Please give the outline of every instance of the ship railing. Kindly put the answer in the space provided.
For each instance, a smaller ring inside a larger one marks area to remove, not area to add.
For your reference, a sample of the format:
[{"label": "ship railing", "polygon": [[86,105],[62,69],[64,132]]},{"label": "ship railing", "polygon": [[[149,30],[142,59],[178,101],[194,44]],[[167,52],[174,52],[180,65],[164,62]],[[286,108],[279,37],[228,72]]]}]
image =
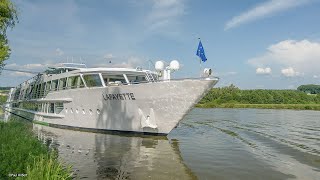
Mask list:
[{"label": "ship railing", "polygon": [[[83,88],[86,86],[84,85],[77,85],[75,86],[58,87],[56,88],[46,89],[44,90],[40,88],[36,90],[29,92],[25,92],[25,95],[20,98],[20,100],[26,99],[24,100],[26,100],[42,98],[44,97],[50,92],[64,90],[72,89]],[[193,80],[205,80],[208,78],[201,77],[199,78],[183,78],[167,80],[157,80],[153,79],[152,82],[163,82],[174,81]],[[113,86],[130,85],[139,84],[150,83],[150,81],[146,80],[148,81],[144,81],[125,83],[124,82],[118,83],[108,84],[107,87],[109,86]],[[214,79],[219,80],[219,78],[217,77],[210,77],[210,79]]]},{"label": "ship railing", "polygon": [[[155,81],[155,79],[151,82],[161,82],[176,81],[193,80],[206,80],[209,78],[203,77],[198,77],[196,78],[179,78],[168,80],[156,79]],[[152,81],[147,80],[145,81],[132,81],[129,83],[122,82],[120,83],[116,83],[114,82],[110,83],[107,85],[105,86],[114,86],[125,85],[140,84],[149,83]],[[209,79],[219,80],[219,77],[210,76]]]},{"label": "ship railing", "polygon": [[155,82],[155,79],[150,71],[146,71],[145,73],[147,73],[145,75],[146,79],[150,82]]}]

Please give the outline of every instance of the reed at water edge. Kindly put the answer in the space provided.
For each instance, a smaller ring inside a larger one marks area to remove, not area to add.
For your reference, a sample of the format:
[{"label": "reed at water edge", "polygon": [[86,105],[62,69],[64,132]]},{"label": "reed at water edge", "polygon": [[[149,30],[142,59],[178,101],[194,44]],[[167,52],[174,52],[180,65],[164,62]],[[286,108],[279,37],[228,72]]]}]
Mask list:
[{"label": "reed at water edge", "polygon": [[71,166],[65,165],[58,161],[57,151],[49,149],[46,145],[39,141],[32,131],[32,127],[30,123],[20,120],[12,119],[7,122],[0,121],[0,143],[1,141],[0,150],[0,179],[26,179],[30,180],[41,179],[50,179],[55,180],[68,179],[72,179]]}]

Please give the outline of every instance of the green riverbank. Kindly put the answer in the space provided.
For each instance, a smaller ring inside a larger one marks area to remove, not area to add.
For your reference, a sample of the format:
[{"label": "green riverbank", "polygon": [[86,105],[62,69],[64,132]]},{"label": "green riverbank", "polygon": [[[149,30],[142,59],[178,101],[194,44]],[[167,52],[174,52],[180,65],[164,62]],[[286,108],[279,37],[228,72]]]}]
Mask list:
[{"label": "green riverbank", "polygon": [[71,167],[64,165],[58,161],[57,153],[53,150],[49,150],[48,147],[36,138],[32,131],[32,127],[30,123],[19,120],[13,120],[8,122],[4,122],[0,121],[0,157],[1,161],[0,166],[0,179],[16,179],[16,178],[32,180],[39,179],[72,179]]},{"label": "green riverbank", "polygon": [[216,88],[211,89],[208,93],[195,107],[208,108],[250,108],[273,109],[286,109],[309,110],[320,110],[320,94],[308,94],[304,92],[296,90],[268,90],[264,89],[248,90],[242,90],[238,88],[233,85],[228,87]]},{"label": "green riverbank", "polygon": [[212,103],[208,102],[210,103],[200,104],[198,104],[194,107],[205,108],[248,108],[267,109],[286,109],[305,110],[319,110],[320,112],[320,104],[242,104],[226,103],[220,104]]}]

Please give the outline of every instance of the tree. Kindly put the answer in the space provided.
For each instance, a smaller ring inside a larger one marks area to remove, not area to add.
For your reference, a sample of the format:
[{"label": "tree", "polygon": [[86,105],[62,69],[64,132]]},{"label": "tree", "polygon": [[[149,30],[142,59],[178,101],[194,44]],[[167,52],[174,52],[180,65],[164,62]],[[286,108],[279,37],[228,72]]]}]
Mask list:
[{"label": "tree", "polygon": [[307,85],[302,85],[297,88],[297,90],[305,92],[305,93],[316,94],[320,93],[320,85],[309,84]]},{"label": "tree", "polygon": [[0,0],[0,73],[1,71],[1,70],[5,64],[4,61],[8,59],[10,55],[10,50],[6,33],[8,28],[13,28],[18,21],[17,12],[17,10],[14,4],[9,0]]}]

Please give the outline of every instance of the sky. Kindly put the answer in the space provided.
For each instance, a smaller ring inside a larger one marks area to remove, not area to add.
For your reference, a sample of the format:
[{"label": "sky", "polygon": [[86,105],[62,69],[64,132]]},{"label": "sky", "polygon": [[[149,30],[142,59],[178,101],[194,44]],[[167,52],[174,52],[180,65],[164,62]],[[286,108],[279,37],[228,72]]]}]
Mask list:
[{"label": "sky", "polygon": [[[198,77],[200,69],[199,60],[196,53],[200,37],[208,60],[200,66],[204,68],[212,68],[214,76],[218,76],[220,80],[217,86],[221,87],[233,84],[242,89],[294,89],[303,84],[320,84],[320,0],[243,0],[239,1],[229,0],[222,1],[214,0],[92,0],[57,0],[53,1],[33,0],[13,0],[19,11],[19,23],[12,29],[7,32],[11,49],[11,56],[6,62],[6,68],[42,72],[46,67],[63,62],[83,62],[89,67],[136,67],[153,68],[150,61],[155,62],[161,60],[168,63],[173,60],[178,60],[181,65],[180,70],[173,73],[173,77],[179,78],[186,77]],[[0,86],[15,86],[30,78],[32,74],[16,72],[3,71],[0,77]]]}]

